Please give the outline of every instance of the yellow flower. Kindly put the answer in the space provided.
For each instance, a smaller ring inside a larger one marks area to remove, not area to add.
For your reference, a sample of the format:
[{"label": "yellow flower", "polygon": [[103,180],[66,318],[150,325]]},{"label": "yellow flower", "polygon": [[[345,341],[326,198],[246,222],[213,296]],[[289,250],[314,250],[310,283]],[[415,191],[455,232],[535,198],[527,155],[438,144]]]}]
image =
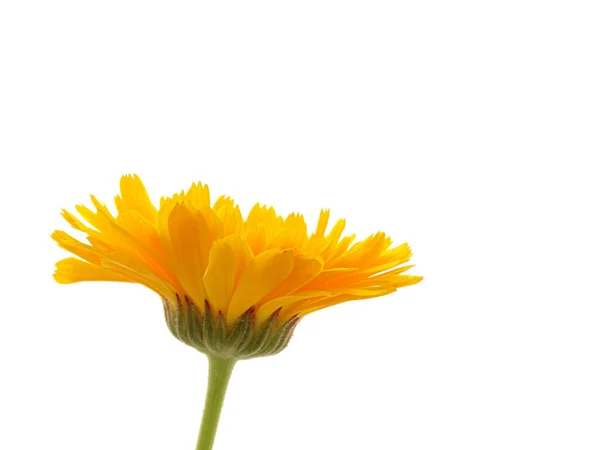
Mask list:
[{"label": "yellow flower", "polygon": [[338,220],[328,233],[329,211],[322,209],[315,232],[309,234],[302,214],[291,214],[285,219],[277,214],[274,209],[256,203],[245,220],[232,199],[222,196],[211,204],[208,185],[193,184],[189,190],[161,200],[159,209],[153,205],[140,178],[136,175],[121,177],[121,195],[114,198],[118,213],[115,218],[106,206],[91,196],[95,211],[81,205],[75,207],[88,226],[65,209],[63,216],[73,228],[87,235],[88,244],[79,241],[62,231],[56,231],[52,236],[59,245],[80,258],[68,258],[58,262],[54,277],[60,284],[82,281],[128,281],[142,284],[159,294],[163,299],[167,313],[187,312],[189,306],[202,317],[208,311],[214,320],[222,320],[226,332],[231,331],[246,313],[251,314],[252,327],[259,328],[274,319],[274,328],[323,308],[351,300],[376,297],[394,292],[397,288],[417,283],[422,278],[403,273],[412,266],[402,266],[410,259],[411,251],[407,244],[391,247],[392,240],[381,231],[354,245],[355,235],[342,237],[346,221]]},{"label": "yellow flower", "polygon": [[245,219],[231,198],[223,196],[211,203],[208,185],[193,184],[189,190],[161,200],[158,209],[153,205],[141,180],[136,176],[123,176],[120,185],[120,196],[115,196],[116,216],[92,195],[93,210],[79,204],[75,208],[84,221],[67,211],[62,214],[72,227],[86,235],[88,243],[81,242],[62,231],[55,231],[52,236],[59,246],[76,255],[58,262],[54,276],[59,283],[72,283],[82,281],[114,281],[139,283],[153,290],[162,298],[168,327],[177,338],[207,354],[211,363],[206,412],[198,445],[199,449],[211,448],[225,389],[235,361],[277,353],[285,347],[297,322],[309,313],[347,301],[376,297],[392,293],[398,288],[419,282],[422,278],[405,274],[411,253],[407,244],[392,247],[392,240],[380,231],[354,244],[355,235],[342,237],[346,221],[338,220],[328,232],[329,210],[322,209],[315,232],[309,233],[303,215],[291,214],[285,219],[266,206],[255,205]]}]

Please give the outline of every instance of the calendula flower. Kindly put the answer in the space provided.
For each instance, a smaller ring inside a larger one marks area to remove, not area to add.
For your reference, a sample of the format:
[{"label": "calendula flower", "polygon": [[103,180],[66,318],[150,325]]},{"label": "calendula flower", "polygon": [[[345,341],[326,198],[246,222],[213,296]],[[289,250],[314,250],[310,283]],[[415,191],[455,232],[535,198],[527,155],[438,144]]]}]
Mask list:
[{"label": "calendula flower", "polygon": [[205,408],[197,450],[211,450],[228,381],[236,361],[278,353],[287,346],[295,326],[305,315],[342,302],[376,297],[392,293],[398,288],[418,283],[422,278],[406,274],[411,253],[408,244],[392,246],[392,240],[380,231],[357,243],[354,235],[342,237],[346,221],[338,220],[328,232],[329,210],[322,210],[315,231],[310,234],[302,215],[292,214],[283,219],[271,208],[256,204],[245,219],[231,198],[223,196],[211,203],[208,185],[193,184],[189,190],[161,200],[158,208],[152,203],[140,178],[136,176],[123,176],[120,185],[120,196],[115,196],[116,216],[92,195],[93,210],[81,205],[74,207],[84,221],[64,209],[63,216],[74,229],[85,234],[88,242],[83,242],[62,231],[55,231],[52,236],[59,246],[76,255],[58,262],[54,276],[59,283],[72,283],[82,281],[111,281],[139,283],[156,292],[162,298],[167,325],[175,337],[207,355],[209,359],[209,380]]}]

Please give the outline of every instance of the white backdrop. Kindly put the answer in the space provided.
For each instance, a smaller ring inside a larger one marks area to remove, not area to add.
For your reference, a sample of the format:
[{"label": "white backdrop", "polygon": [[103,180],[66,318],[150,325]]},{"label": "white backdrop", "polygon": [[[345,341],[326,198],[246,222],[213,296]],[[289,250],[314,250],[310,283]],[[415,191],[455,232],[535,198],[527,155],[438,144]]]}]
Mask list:
[{"label": "white backdrop", "polygon": [[0,449],[192,449],[202,410],[207,365],[205,357],[175,340],[165,327],[159,298],[142,287],[107,284],[57,285],[51,278],[54,262],[66,255],[48,237],[54,229],[67,229],[59,210],[87,200],[89,192],[110,203],[123,173],[138,172],[155,200],[200,180],[209,184],[214,195],[230,194],[247,213],[256,200],[274,205],[283,213],[301,211],[314,226],[319,207],[331,207],[334,218],[347,217],[349,231],[364,236],[380,229],[412,245],[422,283],[380,299],[346,304],[319,312],[301,322],[287,351],[275,357],[239,363],[230,384],[215,449],[462,449],[600,449],[600,375],[599,200],[600,40],[598,3],[591,1],[368,1],[237,2],[45,1],[7,0],[0,4],[0,171],[2,307],[0,311]]}]

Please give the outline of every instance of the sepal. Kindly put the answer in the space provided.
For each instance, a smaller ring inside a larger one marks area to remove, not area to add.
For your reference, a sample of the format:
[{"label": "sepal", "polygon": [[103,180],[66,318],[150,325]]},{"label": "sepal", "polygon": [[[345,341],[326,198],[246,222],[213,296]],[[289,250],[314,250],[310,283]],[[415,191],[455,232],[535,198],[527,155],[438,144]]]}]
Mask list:
[{"label": "sepal", "polygon": [[282,323],[279,319],[279,310],[275,311],[264,324],[257,326],[254,306],[250,308],[233,323],[228,325],[221,312],[214,312],[207,301],[203,312],[187,298],[182,300],[178,298],[176,303],[163,298],[163,305],[168,328],[176,338],[201,352],[218,358],[238,360],[273,355],[282,351],[288,344],[299,320],[299,316],[294,316]]}]

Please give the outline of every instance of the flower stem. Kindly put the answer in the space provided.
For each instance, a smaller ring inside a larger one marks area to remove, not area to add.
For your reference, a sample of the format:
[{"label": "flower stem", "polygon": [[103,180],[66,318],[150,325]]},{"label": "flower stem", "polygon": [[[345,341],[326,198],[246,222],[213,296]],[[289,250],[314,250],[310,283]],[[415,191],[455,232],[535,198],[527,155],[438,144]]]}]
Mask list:
[{"label": "flower stem", "polygon": [[221,359],[209,356],[209,367],[208,384],[206,394],[203,416],[196,448],[196,450],[212,450],[215,437],[227,387],[236,361]]}]

